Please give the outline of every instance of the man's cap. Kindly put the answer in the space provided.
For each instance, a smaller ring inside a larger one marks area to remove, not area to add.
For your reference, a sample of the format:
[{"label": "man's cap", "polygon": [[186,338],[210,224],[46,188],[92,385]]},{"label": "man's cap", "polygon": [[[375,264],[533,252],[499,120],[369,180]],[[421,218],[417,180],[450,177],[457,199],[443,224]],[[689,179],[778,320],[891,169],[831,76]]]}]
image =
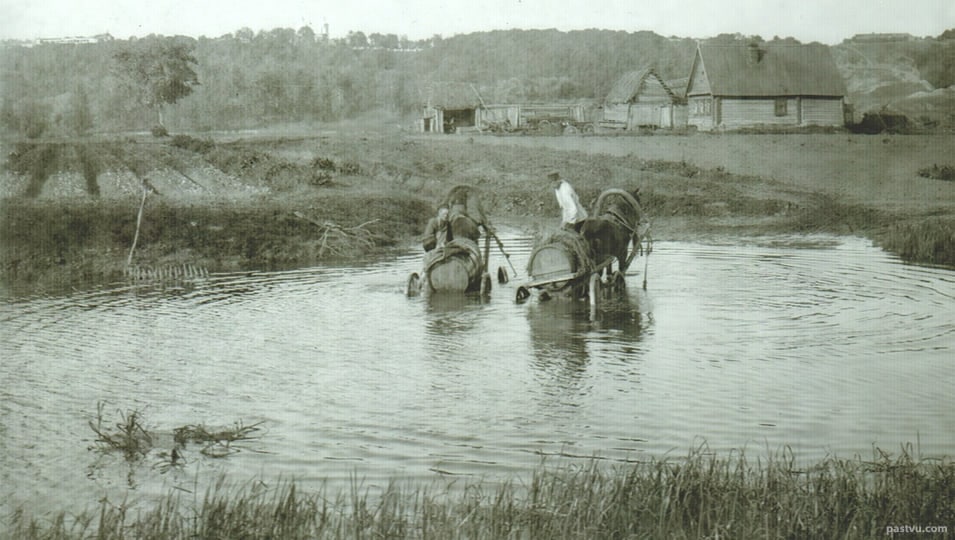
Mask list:
[{"label": "man's cap", "polygon": [[547,177],[552,180],[558,180],[560,177],[559,171],[553,170],[547,174]]}]

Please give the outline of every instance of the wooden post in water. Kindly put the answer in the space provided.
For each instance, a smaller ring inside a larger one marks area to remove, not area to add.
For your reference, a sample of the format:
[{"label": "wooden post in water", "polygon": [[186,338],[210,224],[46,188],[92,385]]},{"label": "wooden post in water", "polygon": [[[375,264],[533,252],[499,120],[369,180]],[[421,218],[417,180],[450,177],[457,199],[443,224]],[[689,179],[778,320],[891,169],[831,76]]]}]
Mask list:
[{"label": "wooden post in water", "polygon": [[146,199],[148,192],[148,188],[143,184],[143,195],[137,218],[137,223],[133,241],[130,250],[127,261],[127,267],[131,264],[132,257],[138,240],[143,212]]}]

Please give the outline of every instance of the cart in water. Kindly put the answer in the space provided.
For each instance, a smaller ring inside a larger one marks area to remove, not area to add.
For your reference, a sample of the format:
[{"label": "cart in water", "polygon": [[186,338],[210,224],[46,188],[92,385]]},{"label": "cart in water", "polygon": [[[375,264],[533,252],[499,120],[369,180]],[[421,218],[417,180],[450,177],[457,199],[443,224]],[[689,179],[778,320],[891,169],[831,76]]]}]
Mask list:
[{"label": "cart in water", "polygon": [[[422,274],[413,273],[409,276],[405,293],[410,296],[434,293],[465,293],[478,292],[483,296],[489,295],[491,290],[491,279],[488,271],[490,244],[492,237],[501,244],[487,218],[477,192],[469,186],[455,186],[439,204],[439,208],[448,210],[446,226],[436,229],[440,242],[432,243],[434,232],[430,222],[424,238],[426,252],[423,259]],[[504,283],[508,276],[502,269],[498,269],[498,281]],[[483,230],[484,241],[483,250],[478,245]]]},{"label": "cart in water", "polygon": [[[532,291],[539,291],[539,299],[546,300],[555,297],[589,300],[592,307],[596,308],[602,295],[625,287],[625,272],[637,254],[649,255],[652,245],[649,231],[650,225],[636,196],[621,189],[613,188],[601,193],[594,205],[592,216],[582,223],[579,232],[562,228],[537,244],[530,256],[527,271],[530,281],[517,288],[516,297],[517,302],[526,302],[532,295]],[[644,288],[646,285],[646,268],[644,274]],[[615,262],[618,270],[612,270]]]}]

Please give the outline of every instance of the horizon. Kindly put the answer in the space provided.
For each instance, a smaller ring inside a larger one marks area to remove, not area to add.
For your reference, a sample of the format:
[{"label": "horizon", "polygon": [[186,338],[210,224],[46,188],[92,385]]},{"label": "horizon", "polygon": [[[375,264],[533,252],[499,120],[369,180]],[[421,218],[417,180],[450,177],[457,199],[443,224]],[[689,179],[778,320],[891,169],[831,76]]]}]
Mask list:
[{"label": "horizon", "polygon": [[267,6],[250,0],[213,0],[197,6],[180,0],[160,0],[146,5],[132,0],[108,0],[91,9],[79,7],[67,0],[8,0],[7,17],[0,24],[0,40],[28,41],[109,34],[117,39],[143,38],[150,35],[218,38],[246,28],[256,33],[282,28],[300,29],[307,26],[320,36],[328,23],[330,39],[342,39],[350,33],[393,35],[413,41],[426,41],[437,35],[446,38],[477,33],[514,30],[555,30],[566,33],[591,29],[634,33],[648,31],[666,37],[706,39],[723,34],[758,35],[764,39],[793,38],[804,43],[817,42],[832,45],[859,34],[900,33],[920,37],[936,37],[955,25],[955,3],[948,0],[844,0],[834,5],[828,0],[779,0],[770,4],[759,0],[719,1],[689,0],[679,6],[617,0],[561,0],[558,9],[543,0],[491,0],[481,7],[461,0],[375,0],[344,7],[327,1],[275,0]]},{"label": "horizon", "polygon": [[[686,39],[702,41],[728,35],[747,37],[757,36],[767,43],[776,39],[795,39],[803,44],[820,43],[816,40],[802,40],[795,36],[769,36],[739,32],[724,32],[720,34],[704,36],[676,35],[664,35],[650,29],[621,30],[606,28],[595,28],[564,30],[553,28],[513,28],[503,29],[489,28],[489,29],[458,33],[451,35],[437,35],[415,40],[402,35],[381,32],[377,33],[386,36],[396,36],[416,43],[427,42],[437,37],[446,39],[473,34],[518,31],[555,31],[567,34],[577,32],[597,31],[602,32],[626,32],[630,34],[650,32],[666,39]],[[107,35],[116,40],[133,40],[144,39],[150,36],[167,37],[183,37],[193,39],[208,39],[212,40],[234,36],[238,32],[249,28],[243,27],[216,36],[154,33],[128,36],[118,36],[108,31],[89,34],[47,35],[28,38],[0,38],[1,42],[28,42],[32,43],[44,40],[99,37]],[[863,32],[845,36],[837,41],[822,44],[832,46],[857,36],[880,35],[903,35],[918,39],[927,39],[936,38],[946,30],[934,35],[920,35],[909,32]],[[322,36],[323,28],[314,28],[308,25],[297,28],[285,27],[264,28],[252,31],[257,35],[261,32],[268,32],[279,29],[291,29],[297,31],[307,26],[318,36]],[[329,40],[344,40],[353,33],[363,33],[367,38],[376,33],[353,29],[340,36],[329,36]]]}]

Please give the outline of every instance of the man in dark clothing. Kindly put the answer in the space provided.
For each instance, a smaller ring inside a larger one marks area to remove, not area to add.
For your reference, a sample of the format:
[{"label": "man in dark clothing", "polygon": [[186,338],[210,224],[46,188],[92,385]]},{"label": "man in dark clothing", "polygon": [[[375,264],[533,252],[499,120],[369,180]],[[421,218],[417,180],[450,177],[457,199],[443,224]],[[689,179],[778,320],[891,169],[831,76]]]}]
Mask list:
[{"label": "man in dark clothing", "polygon": [[428,220],[422,240],[424,250],[428,252],[443,246],[449,239],[449,231],[448,209],[442,206],[438,211],[437,215]]}]

